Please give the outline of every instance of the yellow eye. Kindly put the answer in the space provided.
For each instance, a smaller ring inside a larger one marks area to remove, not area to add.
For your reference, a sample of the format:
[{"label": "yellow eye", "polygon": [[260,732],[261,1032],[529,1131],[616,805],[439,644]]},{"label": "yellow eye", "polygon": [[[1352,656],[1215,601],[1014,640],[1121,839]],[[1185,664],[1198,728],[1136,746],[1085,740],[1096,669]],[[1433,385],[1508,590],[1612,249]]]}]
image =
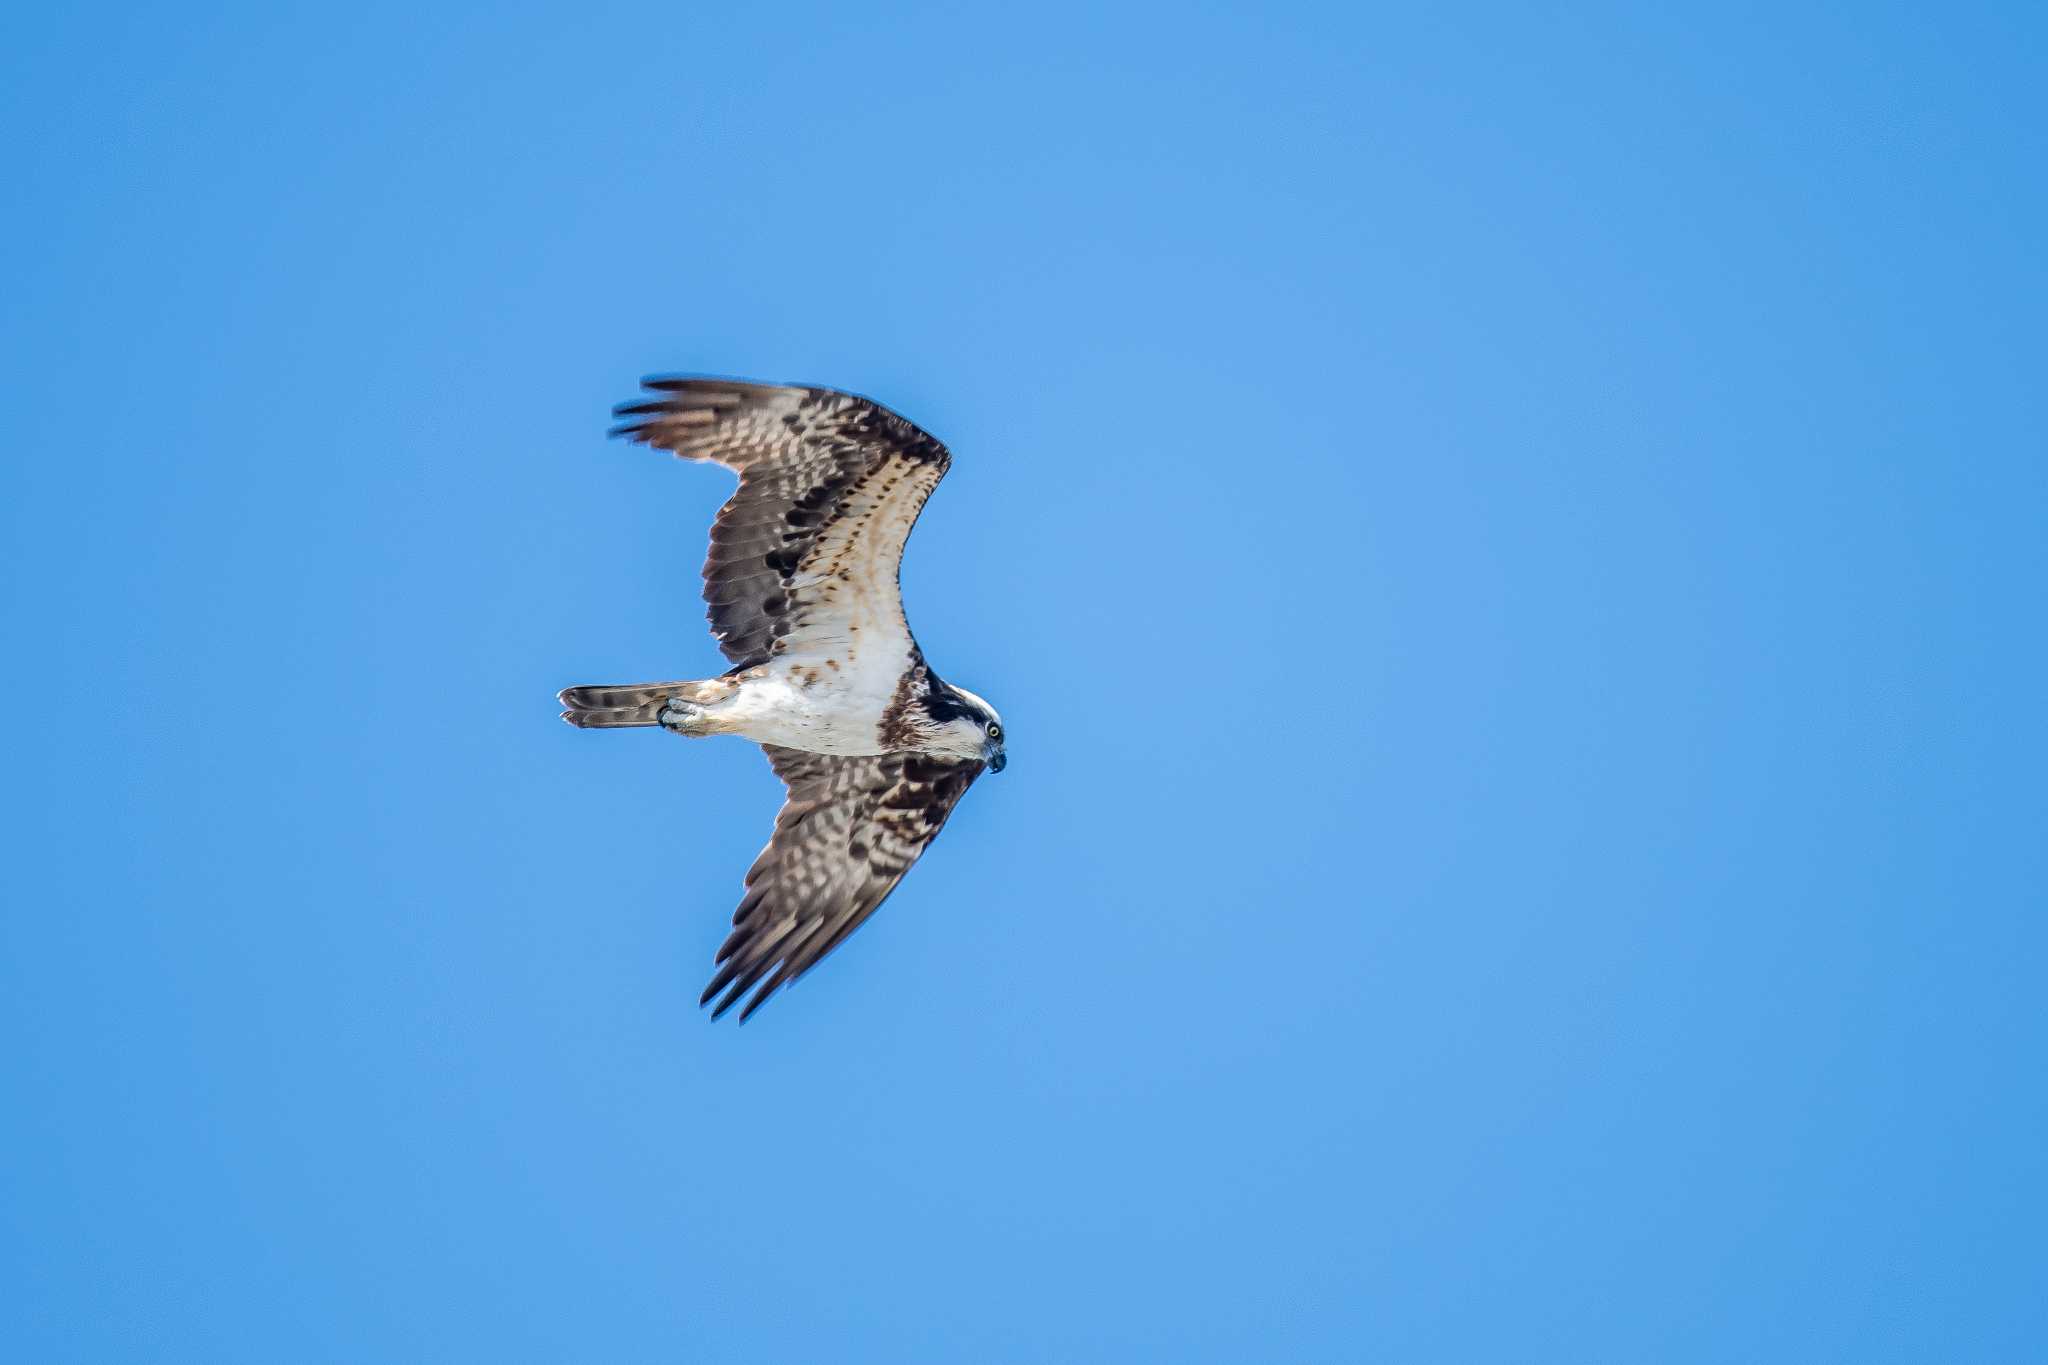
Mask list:
[{"label": "yellow eye", "polygon": [[1002,733],[1001,726],[991,721],[987,728],[987,734],[989,739],[994,740],[1000,740]]}]

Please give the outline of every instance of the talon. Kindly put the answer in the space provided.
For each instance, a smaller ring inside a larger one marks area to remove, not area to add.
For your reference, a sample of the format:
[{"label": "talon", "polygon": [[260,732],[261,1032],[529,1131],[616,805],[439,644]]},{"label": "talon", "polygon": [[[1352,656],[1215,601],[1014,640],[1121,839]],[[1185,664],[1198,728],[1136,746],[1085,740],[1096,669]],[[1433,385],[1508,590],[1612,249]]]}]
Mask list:
[{"label": "talon", "polygon": [[701,721],[703,714],[703,708],[678,698],[669,698],[657,716],[659,724],[675,733],[687,735],[697,733],[696,728]]}]

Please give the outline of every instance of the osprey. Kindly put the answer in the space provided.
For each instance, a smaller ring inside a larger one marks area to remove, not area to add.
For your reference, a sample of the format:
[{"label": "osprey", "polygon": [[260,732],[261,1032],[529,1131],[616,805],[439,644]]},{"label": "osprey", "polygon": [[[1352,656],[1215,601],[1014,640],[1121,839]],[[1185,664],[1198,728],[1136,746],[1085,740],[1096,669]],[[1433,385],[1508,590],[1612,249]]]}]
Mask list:
[{"label": "osprey", "polygon": [[732,667],[712,680],[572,687],[558,694],[564,721],[588,729],[659,726],[681,736],[737,735],[760,743],[788,792],[769,843],[746,875],[745,889],[700,1005],[724,992],[712,1015],[716,1019],[752,988],[742,1022],[778,989],[810,969],[874,912],[925,850],[976,777],[1005,767],[1004,726],[988,702],[937,677],[909,630],[900,597],[899,566],[908,533],[951,461],[943,444],[871,399],[829,389],[773,386],[719,379],[656,377],[642,381],[652,398],[618,406],[612,435],[735,470],[740,484],[716,517],[703,577],[711,631]]}]

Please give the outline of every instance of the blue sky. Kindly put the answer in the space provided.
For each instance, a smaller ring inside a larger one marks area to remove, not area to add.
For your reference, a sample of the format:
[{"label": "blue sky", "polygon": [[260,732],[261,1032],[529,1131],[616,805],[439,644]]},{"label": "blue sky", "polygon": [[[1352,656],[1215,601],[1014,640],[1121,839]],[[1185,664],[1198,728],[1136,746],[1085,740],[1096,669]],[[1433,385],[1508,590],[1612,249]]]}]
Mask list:
[{"label": "blue sky", "polygon": [[[2043,588],[2043,22],[2020,6],[1063,10],[47,7],[15,20],[1,64],[9,262],[0,594],[13,681],[0,974],[0,1356],[21,1361],[1666,1361],[2020,1359],[2043,1338]],[[904,569],[912,618],[935,665],[1003,708],[1012,764],[980,784],[884,914],[742,1031],[694,1003],[779,789],[747,745],[570,731],[551,702],[563,684],[715,673],[694,579],[726,477],[603,440],[608,406],[659,369],[826,382],[882,397],[956,451]]]}]

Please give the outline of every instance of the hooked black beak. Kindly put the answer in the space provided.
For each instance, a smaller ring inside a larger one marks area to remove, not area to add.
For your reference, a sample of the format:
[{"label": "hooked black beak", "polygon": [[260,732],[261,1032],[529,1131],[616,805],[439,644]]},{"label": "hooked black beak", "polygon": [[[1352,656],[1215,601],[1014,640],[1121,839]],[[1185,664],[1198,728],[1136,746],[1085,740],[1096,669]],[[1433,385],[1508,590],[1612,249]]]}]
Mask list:
[{"label": "hooked black beak", "polygon": [[999,746],[990,746],[985,749],[985,762],[991,772],[1001,772],[1006,765],[1006,756],[1003,749]]}]

